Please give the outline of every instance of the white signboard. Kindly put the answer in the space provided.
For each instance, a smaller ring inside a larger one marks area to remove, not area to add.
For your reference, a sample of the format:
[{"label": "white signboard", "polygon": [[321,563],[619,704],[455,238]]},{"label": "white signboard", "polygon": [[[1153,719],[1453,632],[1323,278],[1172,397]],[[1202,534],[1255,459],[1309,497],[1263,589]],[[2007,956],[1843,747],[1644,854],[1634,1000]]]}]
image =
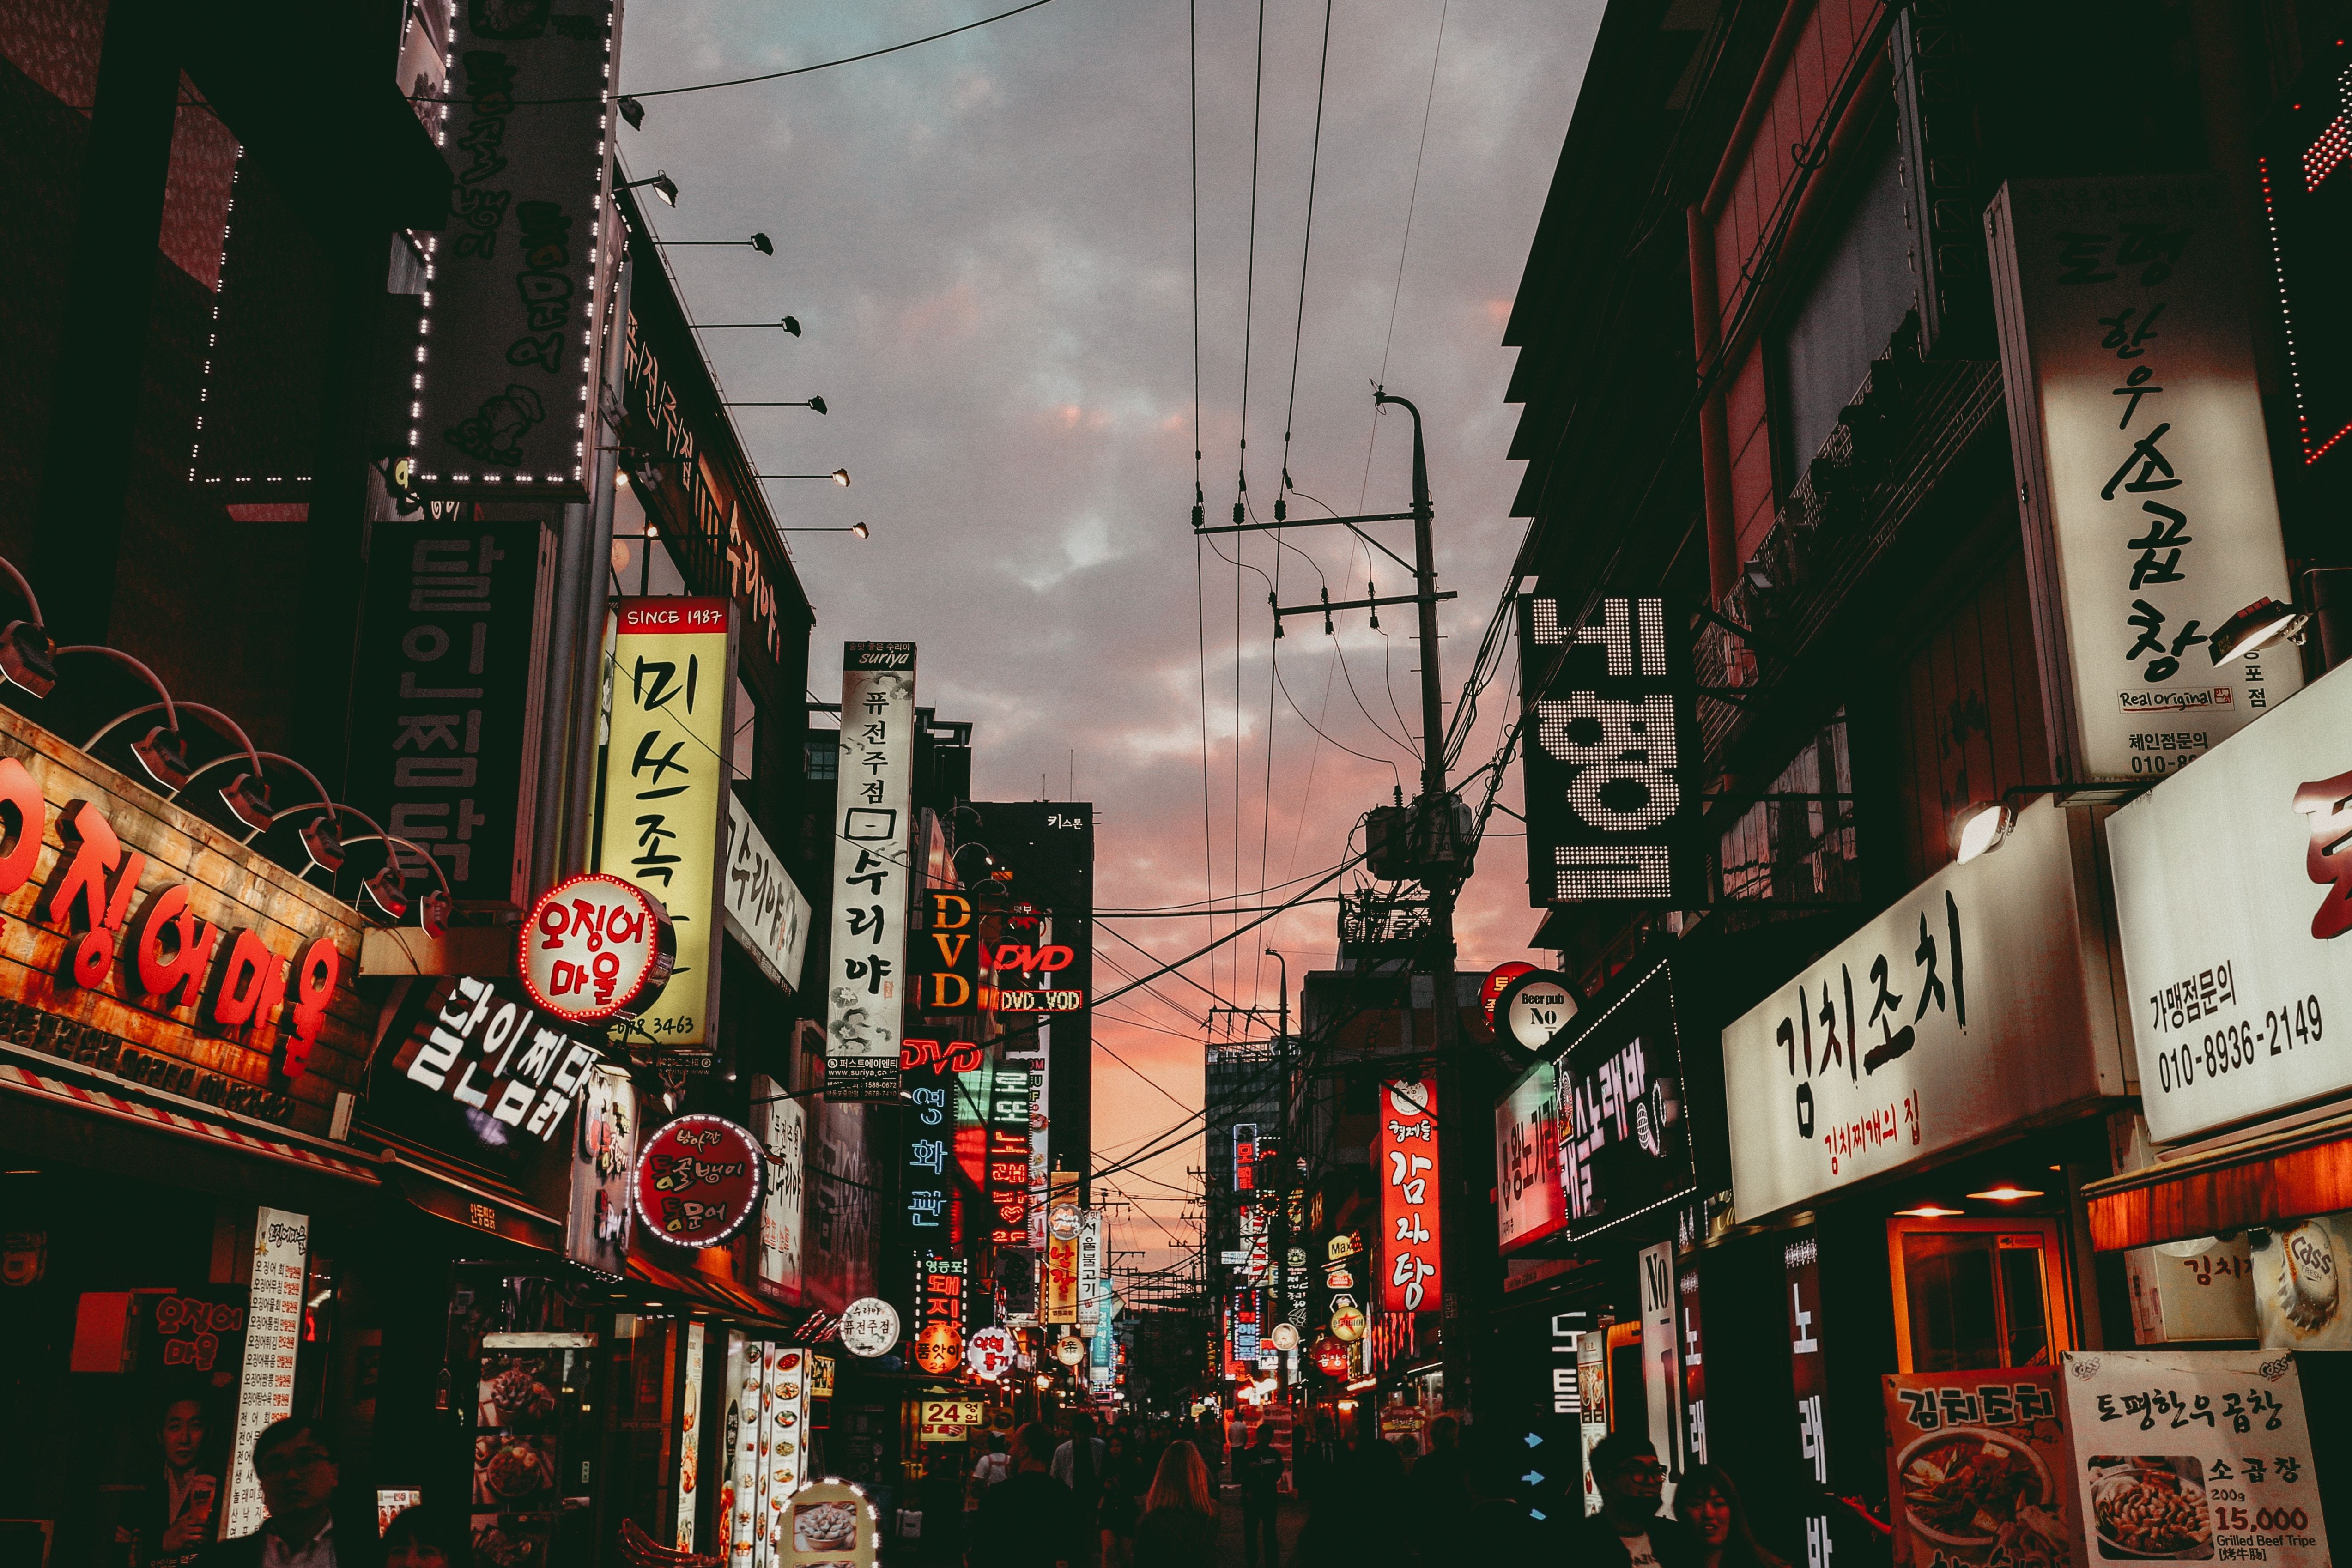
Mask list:
[{"label": "white signboard", "polygon": [[834,829],[834,863],[827,1000],[826,1099],[898,1102],[910,870],[912,759],[916,651],[913,643],[855,642],[846,643]]},{"label": "white signboard", "polygon": [[687,1326],[681,1431],[687,1444],[679,1464],[674,1544],[678,1551],[689,1552],[695,1550],[699,1454],[702,1448],[701,1397],[707,1333],[706,1322],[696,1319]]},{"label": "white signboard", "polygon": [[[1673,1243],[1661,1243],[1643,1249],[1639,1256],[1643,1382],[1649,1435],[1658,1454],[1671,1466],[1678,1468],[1681,1432],[1676,1324],[1678,1300]],[[1663,1500],[1671,1505],[1671,1487]]]},{"label": "white signboard", "polygon": [[1559,1072],[1556,1062],[1538,1062],[1525,1073],[1496,1105],[1497,1234],[1499,1250],[1510,1252],[1561,1229],[1567,1223],[1566,1197],[1561,1179]]},{"label": "white signboard", "polygon": [[2120,810],[2106,822],[2141,1089],[2151,1137],[2167,1144],[2342,1092],[2352,1083],[2352,1055],[2327,1029],[2352,1034],[2352,674],[2336,670],[2187,770]]},{"label": "white signboard", "polygon": [[1089,1208],[1082,1211],[1077,1253],[1077,1288],[1079,1322],[1092,1321],[1098,1309],[1098,1298],[1104,1288],[1103,1253],[1104,1240],[1102,1210]]},{"label": "white signboard", "polygon": [[1947,867],[1726,1030],[1723,1041],[1735,1198],[1740,1220],[1754,1220],[2082,1102],[2131,1092],[2120,998],[2114,993],[2093,861],[2089,811],[2063,810],[2045,800],[2025,807],[2004,842],[1974,861]]},{"label": "white signboard", "polygon": [[810,904],[777,858],[740,800],[730,793],[728,857],[723,886],[724,916],[727,929],[772,982],[790,991],[799,988],[812,914]]},{"label": "white signboard", "polygon": [[2324,1568],[2331,1560],[2298,1375],[2293,1356],[2281,1350],[2189,1353],[2065,1352],[2063,1357],[2077,1493],[2095,1563],[2159,1559],[2259,1563],[2269,1568]]},{"label": "white signboard", "polygon": [[766,1157],[767,1176],[759,1218],[756,1288],[761,1295],[794,1305],[801,1302],[805,1190],[806,1113],[802,1102],[786,1097],[782,1085],[765,1076],[752,1078],[752,1131]]},{"label": "white signboard", "polygon": [[231,1455],[234,1470],[221,1538],[226,1540],[247,1536],[260,1528],[266,1515],[252,1458],[253,1445],[268,1427],[292,1415],[297,1354],[301,1332],[309,1223],[307,1216],[261,1207],[257,1214],[245,1352]]},{"label": "white signboard", "polygon": [[897,1311],[889,1302],[875,1297],[864,1297],[851,1302],[841,1314],[838,1330],[843,1346],[854,1354],[869,1358],[889,1354],[900,1338],[900,1319]]},{"label": "white signboard", "polygon": [[2205,639],[2231,614],[2263,597],[2288,598],[2288,582],[2244,298],[2244,271],[2218,178],[2154,174],[2143,177],[2010,183],[1987,212],[2004,375],[2053,750],[2059,779],[2158,776],[2222,740],[2300,685],[2294,656],[2278,648],[2215,666]]}]

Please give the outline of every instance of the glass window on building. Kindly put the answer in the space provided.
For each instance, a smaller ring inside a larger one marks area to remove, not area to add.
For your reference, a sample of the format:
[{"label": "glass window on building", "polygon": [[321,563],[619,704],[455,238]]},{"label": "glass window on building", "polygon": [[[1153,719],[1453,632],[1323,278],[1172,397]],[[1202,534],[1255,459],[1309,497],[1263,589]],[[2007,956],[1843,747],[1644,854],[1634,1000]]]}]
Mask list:
[{"label": "glass window on building", "polygon": [[739,676],[734,683],[735,708],[734,727],[730,750],[730,765],[735,779],[751,780],[755,774],[757,728],[759,717],[757,704],[750,689]]},{"label": "glass window on building", "polygon": [[1976,1220],[1939,1218],[1894,1220],[1889,1230],[1895,1283],[1899,1360],[1903,1371],[1937,1372],[2052,1365],[2068,1342],[2057,1228],[2053,1222],[2031,1219]]},{"label": "glass window on building", "polygon": [[620,597],[677,596],[687,593],[683,579],[660,536],[658,524],[648,516],[633,486],[624,486],[616,489],[610,564],[611,570],[610,592]]},{"label": "glass window on building", "polygon": [[1766,792],[1722,835],[1718,847],[1717,894],[1724,900],[1767,900],[1800,904],[1842,903],[1861,895],[1845,715],[1842,710],[1790,761]]},{"label": "glass window on building", "polygon": [[1789,476],[1800,476],[1835,428],[1841,411],[1853,401],[1868,373],[1870,362],[1883,353],[1914,304],[1914,282],[1897,151],[1890,134],[1853,193],[1843,223],[1778,336],[1780,427]]},{"label": "glass window on building", "polygon": [[804,772],[807,779],[814,781],[829,781],[836,779],[838,772],[839,743],[837,732],[825,732],[809,736],[804,742]]}]

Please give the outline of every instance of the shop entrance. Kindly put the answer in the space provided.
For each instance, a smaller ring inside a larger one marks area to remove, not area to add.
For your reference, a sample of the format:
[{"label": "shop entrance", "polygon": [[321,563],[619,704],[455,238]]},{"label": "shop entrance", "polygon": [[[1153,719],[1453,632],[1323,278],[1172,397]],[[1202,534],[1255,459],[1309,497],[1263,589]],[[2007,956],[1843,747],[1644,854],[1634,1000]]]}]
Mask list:
[{"label": "shop entrance", "polygon": [[1899,1218],[1888,1222],[1900,1371],[1936,1372],[2049,1365],[2072,1344],[2058,1231],[2054,1220],[2023,1218]]}]

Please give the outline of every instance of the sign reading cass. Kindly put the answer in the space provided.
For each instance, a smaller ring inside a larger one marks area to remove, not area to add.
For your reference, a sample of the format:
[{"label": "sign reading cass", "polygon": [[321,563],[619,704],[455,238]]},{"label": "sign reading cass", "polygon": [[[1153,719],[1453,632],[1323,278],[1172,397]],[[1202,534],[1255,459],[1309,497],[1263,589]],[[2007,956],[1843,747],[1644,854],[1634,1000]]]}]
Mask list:
[{"label": "sign reading cass", "polygon": [[2336,670],[2219,747],[2195,767],[2118,810],[2106,823],[2143,1102],[2152,1137],[2168,1143],[2340,1092],[2352,1084],[2352,1058],[2325,1029],[2352,1027],[2352,674]]},{"label": "sign reading cass", "polygon": [[1735,1195],[1741,1220],[1759,1219],[1833,1189],[2095,1099],[2127,1092],[2120,1021],[2102,929],[2089,813],[2043,801],[2024,809],[2003,841],[1977,860],[1947,867],[1724,1030],[1723,1051]]},{"label": "sign reading cass", "polygon": [[1698,798],[1695,770],[1701,756],[1694,727],[1686,652],[1667,634],[1671,620],[1662,599],[1603,598],[1591,622],[1570,624],[1558,600],[1528,595],[1518,601],[1528,745],[1525,778],[1531,903],[1540,905],[1600,901],[1696,901],[1705,863],[1691,837]]}]

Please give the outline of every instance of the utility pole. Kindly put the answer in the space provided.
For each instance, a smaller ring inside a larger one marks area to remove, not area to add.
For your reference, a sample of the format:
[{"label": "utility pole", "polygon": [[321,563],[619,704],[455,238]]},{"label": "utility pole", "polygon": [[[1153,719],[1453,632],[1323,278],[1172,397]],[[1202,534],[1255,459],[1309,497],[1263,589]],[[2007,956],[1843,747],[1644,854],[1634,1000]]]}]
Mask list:
[{"label": "utility pole", "polygon": [[[1277,518],[1274,522],[1195,528],[1196,534],[1238,533],[1296,527],[1341,526],[1414,575],[1414,593],[1380,597],[1370,583],[1363,600],[1332,601],[1326,591],[1317,602],[1284,607],[1269,595],[1279,639],[1286,616],[1320,612],[1329,634],[1333,611],[1411,603],[1416,607],[1421,661],[1423,750],[1421,789],[1406,830],[1417,875],[1428,894],[1430,923],[1421,943],[1416,972],[1429,977],[1432,996],[1433,1076],[1442,1168],[1440,1220],[1459,1217],[1475,1196],[1462,1182],[1468,1163],[1464,1146],[1475,1118],[1464,1114],[1460,1046],[1454,1000],[1453,910],[1462,877],[1462,838],[1445,778],[1445,731],[1436,605],[1456,594],[1437,590],[1433,549],[1433,515],[1421,415],[1413,402],[1375,387],[1374,405],[1402,407],[1412,421],[1412,501],[1407,512],[1318,518]],[[1466,1409],[1470,1396],[1465,1314],[1460,1311],[1460,1291],[1471,1273],[1464,1248],[1470,1228],[1457,1221],[1441,1228],[1441,1273],[1445,1405],[1452,1410]],[[1414,526],[1414,559],[1409,563],[1364,531],[1362,525],[1406,520]]]}]

